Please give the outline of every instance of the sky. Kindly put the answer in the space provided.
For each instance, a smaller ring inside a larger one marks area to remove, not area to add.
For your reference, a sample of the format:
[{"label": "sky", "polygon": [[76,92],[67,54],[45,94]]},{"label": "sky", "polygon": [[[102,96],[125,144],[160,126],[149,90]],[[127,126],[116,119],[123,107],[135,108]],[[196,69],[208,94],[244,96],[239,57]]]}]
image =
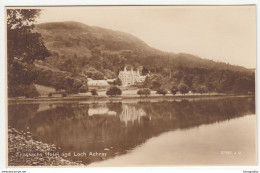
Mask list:
[{"label": "sky", "polygon": [[150,46],[163,51],[177,53],[189,53],[204,58],[224,62],[235,65],[239,65],[248,68],[256,68],[256,6],[98,6],[86,7],[53,7],[43,8],[41,15],[37,22],[40,23],[48,22],[77,21],[92,26],[97,26],[129,33],[137,37],[145,42]]}]

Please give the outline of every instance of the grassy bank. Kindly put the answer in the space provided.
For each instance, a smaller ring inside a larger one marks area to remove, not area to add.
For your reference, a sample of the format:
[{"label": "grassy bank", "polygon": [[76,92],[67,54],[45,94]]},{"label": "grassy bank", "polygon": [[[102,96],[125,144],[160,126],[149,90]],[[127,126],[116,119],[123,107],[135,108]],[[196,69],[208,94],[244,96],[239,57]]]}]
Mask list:
[{"label": "grassy bank", "polygon": [[254,97],[254,95],[245,95],[229,94],[225,94],[217,93],[215,94],[188,94],[184,95],[178,94],[180,95],[174,95],[168,94],[164,96],[157,94],[151,95],[147,97],[143,96],[133,95],[123,95],[114,97],[110,97],[103,95],[95,96],[85,95],[79,94],[69,95],[66,97],[49,97],[27,98],[9,98],[8,101],[9,104],[29,103],[48,102],[73,102],[78,101],[91,102],[89,103],[95,102],[100,103],[98,102],[119,101],[124,102],[136,100],[139,101],[148,101],[164,100],[185,99],[215,98],[236,97]]}]

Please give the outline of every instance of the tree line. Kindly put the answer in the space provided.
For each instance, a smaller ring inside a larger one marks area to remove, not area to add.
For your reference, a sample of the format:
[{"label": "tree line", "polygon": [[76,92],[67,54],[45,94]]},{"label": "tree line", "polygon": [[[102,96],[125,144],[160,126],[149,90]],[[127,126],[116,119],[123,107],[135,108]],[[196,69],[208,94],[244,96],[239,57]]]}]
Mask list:
[{"label": "tree line", "polygon": [[[231,93],[255,93],[255,73],[242,67],[234,66],[224,63],[217,63],[210,60],[206,60],[187,54],[176,54],[164,53],[153,49],[142,43],[140,40],[131,38],[133,40],[125,42],[121,40],[120,44],[112,31],[107,31],[109,34],[98,40],[92,32],[81,36],[76,34],[81,32],[80,27],[74,30],[72,25],[65,25],[68,29],[68,38],[56,33],[51,32],[51,27],[49,33],[44,31],[45,37],[45,41],[53,41],[56,47],[54,52],[54,48],[48,47],[50,50],[47,49],[44,43],[42,35],[36,31],[34,23],[37,17],[39,17],[41,10],[31,9],[7,9],[7,47],[8,89],[8,96],[12,97],[23,95],[29,90],[37,96],[37,92],[33,84],[36,83],[54,87],[58,90],[66,90],[71,93],[82,91],[86,89],[87,83],[77,76],[83,74],[96,80],[116,78],[119,71],[123,69],[125,65],[130,65],[136,68],[143,65],[142,75],[150,74],[142,84],[137,85],[137,87],[158,91],[158,93],[164,93],[164,90],[177,90],[184,94],[188,91],[203,93],[206,92]],[[63,75],[47,71],[41,71],[34,66],[34,62],[39,60],[43,62],[51,65],[63,71],[66,71],[74,75]],[[84,54],[71,53],[66,55],[61,53],[61,50],[66,50],[64,45],[73,48],[77,52],[88,52]],[[82,46],[88,51],[83,51]]]}]

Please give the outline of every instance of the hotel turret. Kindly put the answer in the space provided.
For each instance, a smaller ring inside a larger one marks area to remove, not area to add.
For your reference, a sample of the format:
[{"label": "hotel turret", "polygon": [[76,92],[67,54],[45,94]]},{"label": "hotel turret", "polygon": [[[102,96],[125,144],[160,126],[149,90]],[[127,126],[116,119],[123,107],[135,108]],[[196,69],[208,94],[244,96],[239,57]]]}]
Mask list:
[{"label": "hotel turret", "polygon": [[118,76],[122,82],[122,86],[128,86],[133,85],[138,82],[143,82],[145,80],[146,76],[141,76],[140,73],[139,68],[137,68],[137,71],[134,71],[132,66],[130,71],[127,70],[126,66],[125,66],[123,71],[121,71],[119,72],[119,76]]}]

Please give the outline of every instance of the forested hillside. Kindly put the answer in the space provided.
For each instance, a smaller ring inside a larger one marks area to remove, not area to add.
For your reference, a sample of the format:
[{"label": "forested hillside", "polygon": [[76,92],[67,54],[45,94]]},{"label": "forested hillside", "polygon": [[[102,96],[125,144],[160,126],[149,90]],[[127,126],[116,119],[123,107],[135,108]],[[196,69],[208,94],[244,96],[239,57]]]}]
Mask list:
[{"label": "forested hillside", "polygon": [[129,34],[117,31],[110,30],[98,27],[94,27],[75,22],[57,22],[53,23],[45,23],[36,25],[36,30],[42,35],[45,45],[52,55],[42,62],[45,65],[56,68],[63,71],[68,71],[75,75],[84,74],[94,79],[115,78],[125,65],[130,65],[135,67],[143,66],[142,74],[146,75],[150,70],[150,76],[141,87],[148,87],[155,90],[162,87],[168,89],[175,87],[182,83],[188,86],[190,90],[195,92],[202,88],[206,89],[209,92],[224,92],[243,93],[254,92],[255,88],[255,72],[242,67],[200,58],[192,55],[183,53],[179,54],[169,53],[163,52],[150,47],[145,43],[139,39]]}]

